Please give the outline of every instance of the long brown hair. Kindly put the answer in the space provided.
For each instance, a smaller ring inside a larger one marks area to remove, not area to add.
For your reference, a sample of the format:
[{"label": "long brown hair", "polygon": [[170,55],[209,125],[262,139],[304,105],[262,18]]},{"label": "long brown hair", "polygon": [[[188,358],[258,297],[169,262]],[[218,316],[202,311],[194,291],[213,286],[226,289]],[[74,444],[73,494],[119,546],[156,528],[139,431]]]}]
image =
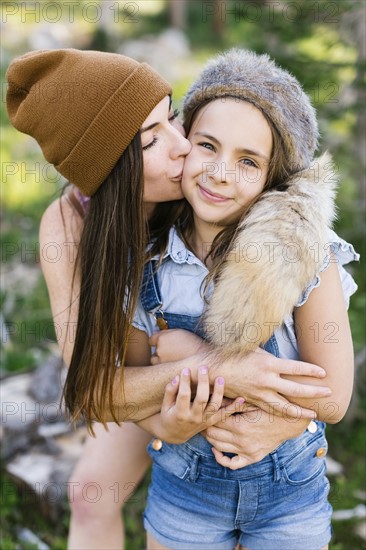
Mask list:
[{"label": "long brown hair", "polygon": [[122,369],[120,377],[123,391],[123,370],[130,327],[137,302],[144,264],[146,260],[146,246],[149,239],[155,239],[154,252],[160,252],[166,248],[169,230],[181,208],[180,202],[158,205],[148,226],[143,207],[143,161],[141,139],[138,133],[97,192],[91,197],[78,249],[73,281],[77,270],[80,274],[79,313],[73,352],[63,393],[66,406],[75,422],[80,416],[85,418],[90,429],[93,419],[105,424],[107,411],[118,422],[113,401],[113,393],[118,365]]},{"label": "long brown hair", "polygon": [[[263,194],[272,189],[281,189],[290,174],[281,136],[271,120],[263,111],[262,113],[270,127],[273,139],[273,147],[271,157],[269,163],[266,182],[263,190],[259,196],[255,197],[245,209],[241,216],[240,220],[224,228],[215,238],[205,260],[206,262],[211,257],[212,265],[208,274],[205,279],[203,292],[205,296],[211,283],[218,279],[224,263],[234,241],[241,221],[248,213],[250,209]],[[189,246],[192,235],[194,224],[192,208],[186,200],[179,221],[179,230],[181,235],[187,246]],[[185,131],[188,136],[193,123],[201,109],[214,100],[212,98],[204,101],[191,111],[186,113],[184,124]],[[231,97],[237,100],[244,101],[244,100],[233,95],[227,97]]]}]

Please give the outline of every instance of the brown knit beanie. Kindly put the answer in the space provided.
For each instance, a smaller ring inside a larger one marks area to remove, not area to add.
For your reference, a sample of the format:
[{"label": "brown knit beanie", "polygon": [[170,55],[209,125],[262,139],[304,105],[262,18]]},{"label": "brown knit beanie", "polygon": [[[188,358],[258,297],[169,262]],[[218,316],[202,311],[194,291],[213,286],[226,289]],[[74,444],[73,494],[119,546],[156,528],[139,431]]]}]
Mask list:
[{"label": "brown knit beanie", "polygon": [[8,87],[7,96],[7,107],[10,120],[15,128],[35,138],[41,147],[47,161],[53,164],[58,171],[88,196],[94,194],[110,172],[153,108],[167,95],[171,94],[171,86],[148,65],[118,54],[64,49],[31,52],[13,60],[7,72]]},{"label": "brown knit beanie", "polygon": [[304,92],[296,78],[287,71],[280,68],[266,55],[260,55],[250,51],[238,49],[233,49],[216,57],[209,62],[187,93],[184,101],[183,112],[185,123],[191,119],[192,115],[206,101],[230,96],[250,102],[265,114],[271,121],[280,135],[284,146],[289,168],[292,173],[309,167],[316,149],[319,136],[315,110],[312,106],[308,97]]}]

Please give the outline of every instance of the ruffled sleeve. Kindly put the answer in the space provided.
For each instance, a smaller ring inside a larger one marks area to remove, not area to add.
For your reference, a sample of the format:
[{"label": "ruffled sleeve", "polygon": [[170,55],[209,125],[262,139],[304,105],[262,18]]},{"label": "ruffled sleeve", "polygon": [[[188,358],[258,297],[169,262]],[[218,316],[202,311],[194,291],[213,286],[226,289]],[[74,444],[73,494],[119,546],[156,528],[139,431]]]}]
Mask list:
[{"label": "ruffled sleeve", "polygon": [[132,323],[133,326],[138,329],[147,333],[148,336],[150,337],[156,329],[156,322],[152,314],[146,311],[143,307],[140,299],[139,298]]},{"label": "ruffled sleeve", "polygon": [[320,278],[320,273],[326,270],[331,261],[336,261],[338,266],[343,290],[344,297],[347,308],[349,307],[349,301],[351,296],[355,293],[358,288],[352,276],[345,270],[343,266],[354,261],[358,261],[360,257],[358,253],[356,253],[352,245],[339,237],[333,230],[329,230],[329,237],[328,248],[332,251],[334,258],[333,260],[331,258],[330,254],[327,254],[319,273],[310,283],[304,291],[295,307],[301,307],[307,300],[313,289],[319,287],[321,281]]}]

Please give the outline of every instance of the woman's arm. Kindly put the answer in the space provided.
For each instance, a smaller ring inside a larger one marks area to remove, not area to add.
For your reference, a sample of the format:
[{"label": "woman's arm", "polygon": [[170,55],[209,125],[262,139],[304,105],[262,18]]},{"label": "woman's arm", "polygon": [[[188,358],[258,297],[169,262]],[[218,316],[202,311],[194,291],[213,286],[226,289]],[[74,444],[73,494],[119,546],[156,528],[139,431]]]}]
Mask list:
[{"label": "woman's arm", "polygon": [[[234,399],[243,394],[248,402],[257,402],[265,406],[270,402],[270,411],[281,415],[284,408],[296,416],[299,410],[304,418],[310,419],[314,417],[312,409],[288,409],[289,402],[283,395],[297,395],[308,396],[314,399],[325,394],[329,388],[313,384],[313,377],[323,377],[323,370],[313,364],[297,361],[279,359],[265,352],[253,352],[243,358],[228,360],[220,365],[215,365],[215,355],[202,353],[174,362],[169,362],[147,367],[138,366],[141,361],[146,361],[146,354],[150,353],[147,334],[135,329],[132,346],[135,348],[136,356],[129,343],[126,361],[131,366],[125,367],[123,383],[124,393],[122,391],[121,372],[117,369],[114,394],[114,401],[119,420],[138,422],[160,411],[165,389],[168,383],[185,368],[190,368],[193,387],[197,384],[199,367],[206,364],[209,368],[209,380],[212,388],[217,377],[222,376],[225,380],[225,394]],[[306,372],[309,376],[307,384],[286,380],[280,376],[283,372],[297,375]],[[108,421],[113,419],[108,416]]]},{"label": "woman's arm", "polygon": [[[44,213],[41,221],[39,233],[41,266],[48,290],[57,339],[65,364],[70,365],[74,344],[78,312],[78,303],[80,284],[80,280],[76,272],[73,292],[71,296],[72,281],[78,246],[83,225],[83,220],[67,200],[66,195],[51,204]],[[62,218],[63,213],[65,225]]]},{"label": "woman's arm", "polygon": [[[316,375],[317,367],[314,366],[314,374],[310,375],[306,385],[297,383],[297,379],[309,368],[309,364],[298,361],[289,361],[278,359],[260,348],[244,358],[240,358],[218,365],[215,361],[215,353],[209,345],[197,336],[183,329],[173,329],[154,333],[149,340],[150,345],[156,348],[151,360],[152,364],[157,365],[172,361],[181,360],[192,354],[207,351],[206,362],[212,366],[209,373],[211,383],[218,374],[225,376],[226,384],[225,391],[227,397],[234,398],[239,395],[245,395],[247,402],[256,405],[271,414],[297,418],[300,413],[307,418],[313,418],[314,414],[312,410],[301,410],[300,408],[292,407],[287,399],[294,401],[299,397],[323,397],[327,393],[326,389],[313,384],[313,380],[310,376],[319,376],[320,372]],[[282,378],[286,372],[296,374],[292,382]],[[240,368],[243,363],[245,368]]]}]

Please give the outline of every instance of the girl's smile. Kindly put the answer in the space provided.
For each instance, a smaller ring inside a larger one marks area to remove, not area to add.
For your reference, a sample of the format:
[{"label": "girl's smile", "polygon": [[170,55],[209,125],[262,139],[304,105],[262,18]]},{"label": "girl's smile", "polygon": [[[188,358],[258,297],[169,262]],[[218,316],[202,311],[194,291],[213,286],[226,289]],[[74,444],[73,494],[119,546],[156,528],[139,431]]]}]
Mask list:
[{"label": "girl's smile", "polygon": [[202,196],[207,200],[211,202],[221,203],[224,202],[231,200],[230,198],[210,191],[202,185],[198,184],[197,185],[198,187],[201,192]]}]

